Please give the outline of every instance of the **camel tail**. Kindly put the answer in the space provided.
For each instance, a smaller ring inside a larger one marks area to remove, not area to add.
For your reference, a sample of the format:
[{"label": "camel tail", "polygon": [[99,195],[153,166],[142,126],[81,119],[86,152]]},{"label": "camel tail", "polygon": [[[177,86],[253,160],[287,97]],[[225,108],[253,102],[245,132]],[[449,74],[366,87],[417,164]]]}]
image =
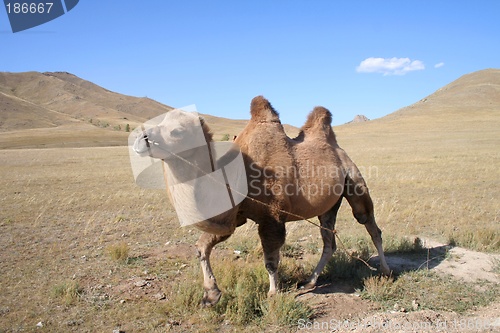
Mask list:
[{"label": "camel tail", "polygon": [[251,108],[250,112],[252,121],[265,122],[280,122],[278,113],[272,106],[269,101],[262,96],[258,96],[253,98],[251,104]]}]

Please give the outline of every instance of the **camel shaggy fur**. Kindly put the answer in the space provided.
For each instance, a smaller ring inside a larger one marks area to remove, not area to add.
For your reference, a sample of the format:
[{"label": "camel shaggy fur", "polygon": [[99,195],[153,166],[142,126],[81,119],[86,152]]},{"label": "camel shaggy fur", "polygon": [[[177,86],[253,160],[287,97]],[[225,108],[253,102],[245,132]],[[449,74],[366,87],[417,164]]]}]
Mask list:
[{"label": "camel shaggy fur", "polygon": [[[219,301],[221,294],[210,265],[210,255],[214,246],[230,237],[236,229],[250,219],[258,224],[258,231],[264,254],[264,259],[270,282],[269,295],[275,294],[277,289],[280,249],[285,241],[285,223],[319,216],[320,230],[323,242],[323,251],[320,259],[309,279],[301,284],[305,289],[314,287],[320,274],[336,249],[334,230],[337,213],[343,198],[347,200],[357,221],[366,227],[379,254],[381,271],[385,274],[391,274],[383,253],[381,232],[375,221],[373,204],[366,183],[357,167],[339,146],[331,126],[331,113],[323,107],[316,107],[309,115],[297,138],[289,138],[285,133],[278,114],[264,97],[258,96],[252,100],[250,110],[251,118],[247,125],[234,141],[239,147],[243,156],[248,186],[247,198],[233,208],[224,213],[193,225],[203,232],[196,244],[204,277],[204,295],[202,301],[204,305],[214,305]],[[191,134],[191,126],[199,123],[198,117],[192,114],[175,114],[170,111],[159,126],[144,132],[135,142],[134,149],[137,153],[163,159],[171,171],[166,182],[181,181],[188,173],[190,178],[211,171],[204,158],[198,158],[201,154],[191,150],[181,157],[168,152]],[[213,140],[208,127],[202,120],[202,127],[207,145]],[[186,160],[191,160],[190,165],[186,165]]]}]

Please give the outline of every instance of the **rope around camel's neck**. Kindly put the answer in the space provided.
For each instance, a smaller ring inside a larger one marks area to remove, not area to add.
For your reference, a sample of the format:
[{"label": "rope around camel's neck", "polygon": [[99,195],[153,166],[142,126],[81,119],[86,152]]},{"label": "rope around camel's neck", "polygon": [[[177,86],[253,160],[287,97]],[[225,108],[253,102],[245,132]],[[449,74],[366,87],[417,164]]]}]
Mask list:
[{"label": "rope around camel's neck", "polygon": [[167,159],[163,160],[167,165],[174,183],[183,183],[209,174],[214,171],[213,160],[212,154],[210,150],[207,150],[207,146],[201,146],[185,152],[175,153],[171,153],[173,156]]}]

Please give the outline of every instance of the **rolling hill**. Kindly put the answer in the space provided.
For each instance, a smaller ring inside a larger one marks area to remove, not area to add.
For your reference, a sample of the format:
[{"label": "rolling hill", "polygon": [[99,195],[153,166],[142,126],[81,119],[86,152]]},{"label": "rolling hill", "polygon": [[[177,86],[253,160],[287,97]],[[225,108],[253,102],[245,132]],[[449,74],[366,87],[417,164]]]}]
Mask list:
[{"label": "rolling hill", "polygon": [[[123,95],[113,92],[66,72],[36,72],[12,73],[0,72],[0,148],[53,147],[71,147],[125,145],[128,134],[125,129],[132,129],[146,120],[168,111],[173,108],[148,98],[141,98]],[[417,102],[381,118],[365,122],[352,122],[334,128],[342,142],[361,141],[383,144],[401,144],[407,140],[422,140],[428,142],[442,139],[443,135],[449,139],[484,140],[484,135],[497,137],[500,117],[500,69],[487,69],[465,75]],[[231,137],[241,131],[246,124],[246,120],[232,120],[204,114],[217,140],[227,134]],[[284,125],[292,137],[298,130],[292,126]]]},{"label": "rolling hill", "polygon": [[384,143],[389,141],[393,144],[405,144],[409,141],[435,142],[439,143],[443,138],[461,140],[475,140],[484,141],[486,137],[491,138],[500,138],[500,69],[487,69],[464,75],[430,95],[413,104],[398,110],[384,117],[361,123],[350,123],[336,127],[335,130],[340,137],[349,140],[364,140],[369,141],[378,138]]},{"label": "rolling hill", "polygon": [[[132,129],[147,120],[171,110],[173,108],[148,98],[141,98],[123,95],[113,92],[66,72],[37,72],[9,73],[1,72],[0,77],[0,148],[53,147],[69,147],[127,145],[127,129]],[[246,120],[234,120],[206,115],[216,138],[221,138],[224,134],[235,135],[246,125]]]}]

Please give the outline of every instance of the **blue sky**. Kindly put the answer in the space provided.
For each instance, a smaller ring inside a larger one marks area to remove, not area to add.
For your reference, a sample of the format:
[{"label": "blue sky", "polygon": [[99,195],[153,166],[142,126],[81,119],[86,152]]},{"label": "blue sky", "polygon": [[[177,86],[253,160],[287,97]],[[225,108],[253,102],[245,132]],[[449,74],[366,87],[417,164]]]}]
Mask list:
[{"label": "blue sky", "polygon": [[332,111],[335,125],[347,122],[357,114],[363,114],[372,119],[381,117],[417,101],[464,74],[487,68],[500,68],[500,1],[276,1],[110,1],[82,0],[72,11],[46,24],[15,34],[11,32],[5,8],[0,8],[0,71],[66,71],[116,92],[140,97],[146,96],[175,107],[196,104],[199,112],[236,119],[248,119],[250,99],[261,94],[268,98],[281,115],[283,122],[300,126],[314,106],[323,105]]}]

